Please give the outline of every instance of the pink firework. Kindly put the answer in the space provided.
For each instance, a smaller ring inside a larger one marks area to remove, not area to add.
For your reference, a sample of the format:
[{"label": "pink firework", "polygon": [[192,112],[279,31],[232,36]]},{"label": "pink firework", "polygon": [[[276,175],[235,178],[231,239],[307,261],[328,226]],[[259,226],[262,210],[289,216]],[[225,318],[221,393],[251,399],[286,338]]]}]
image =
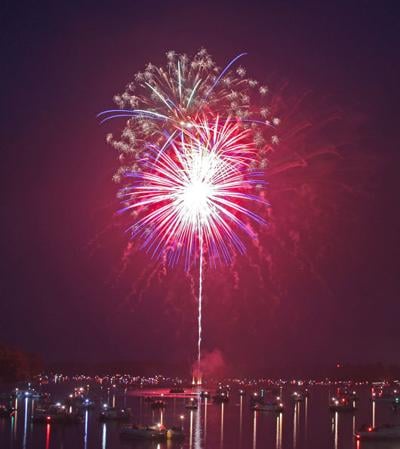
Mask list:
[{"label": "pink firework", "polygon": [[263,179],[267,163],[266,156],[270,147],[279,141],[273,130],[279,125],[279,119],[271,116],[270,109],[265,103],[268,88],[247,77],[244,67],[233,68],[243,53],[234,58],[221,71],[206,50],[202,49],[190,60],[186,55],[168,51],[166,68],[148,64],[145,70],[135,75],[135,81],[128,84],[124,93],[114,98],[119,108],[101,112],[102,122],[116,118],[128,119],[119,141],[110,134],[106,138],[120,153],[121,165],[114,177],[115,182],[124,182],[118,194],[124,204],[121,212],[130,214],[131,223],[128,229],[131,238],[142,242],[141,246],[154,257],[165,257],[173,266],[182,256],[188,270],[198,256],[199,264],[198,319],[198,368],[200,368],[201,340],[203,258],[207,255],[213,266],[218,262],[229,263],[236,252],[245,253],[244,237],[254,238],[252,225],[265,223],[257,209],[266,204]]},{"label": "pink firework", "polygon": [[254,235],[247,221],[263,223],[263,219],[253,211],[254,205],[267,204],[262,196],[254,193],[263,186],[263,172],[253,167],[256,150],[251,143],[251,131],[245,128],[236,120],[222,120],[217,116],[204,118],[178,130],[176,137],[170,140],[167,148],[161,150],[155,147],[147,162],[147,170],[126,172],[131,182],[120,191],[120,196],[126,205],[121,211],[137,212],[137,218],[129,228],[132,238],[142,239],[142,246],[154,256],[163,254],[166,248],[171,248],[169,261],[174,264],[182,253],[187,267],[198,250],[200,240],[213,261],[230,262],[233,252],[244,252],[245,247],[240,234],[247,234],[251,239]]}]

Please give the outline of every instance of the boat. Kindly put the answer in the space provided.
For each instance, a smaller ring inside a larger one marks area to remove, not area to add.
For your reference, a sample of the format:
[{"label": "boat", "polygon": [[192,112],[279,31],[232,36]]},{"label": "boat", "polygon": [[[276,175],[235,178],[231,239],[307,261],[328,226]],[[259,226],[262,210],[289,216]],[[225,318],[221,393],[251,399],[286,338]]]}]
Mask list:
[{"label": "boat", "polygon": [[371,400],[377,402],[393,402],[393,401],[398,395],[398,394],[397,390],[392,391],[392,390],[385,388],[380,388],[378,389],[373,389],[372,393]]},{"label": "boat", "polygon": [[82,421],[82,415],[78,413],[71,413],[67,411],[65,406],[58,403],[50,406],[46,408],[37,408],[33,414],[31,418],[32,422],[37,423],[54,423],[69,424],[78,423]]},{"label": "boat", "polygon": [[185,392],[184,389],[185,388],[179,387],[174,387],[169,390],[169,393],[174,394],[181,394]]},{"label": "boat", "polygon": [[23,398],[34,399],[42,399],[45,395],[41,393],[30,387],[28,389],[24,390],[18,389],[20,388],[15,388],[11,393],[11,397],[14,398],[19,399]]},{"label": "boat", "polygon": [[184,438],[184,434],[182,428],[178,427],[174,427],[168,428],[160,424],[150,426],[146,426],[138,425],[133,424],[128,426],[123,427],[120,433],[120,437],[125,439],[136,440],[155,440],[159,441],[166,440],[180,440]]},{"label": "boat", "polygon": [[393,400],[393,395],[384,393],[385,394],[376,395],[374,392],[372,395],[372,401],[379,402],[392,402]]},{"label": "boat", "polygon": [[82,395],[77,395],[71,394],[66,398],[65,403],[66,405],[71,406],[75,408],[86,410],[90,410],[95,408],[95,401],[86,396]]},{"label": "boat", "polygon": [[300,392],[294,391],[291,395],[292,400],[295,402],[303,402],[304,400],[304,395]]},{"label": "boat", "polygon": [[204,399],[209,399],[211,396],[209,392],[207,391],[201,391],[200,393],[200,397]]},{"label": "boat", "polygon": [[358,401],[359,398],[358,397],[356,391],[350,391],[349,393],[348,391],[347,397],[352,401]]},{"label": "boat", "polygon": [[40,411],[34,413],[31,419],[33,423],[49,423],[70,424],[74,424],[82,422],[82,416],[75,414],[71,413],[59,414],[49,414],[44,411]]},{"label": "boat", "polygon": [[332,397],[329,406],[330,411],[335,412],[350,412],[355,411],[356,408],[354,402],[350,401],[348,397],[344,396],[342,397]]},{"label": "boat", "polygon": [[359,399],[355,390],[351,390],[347,387],[338,387],[336,390],[336,396],[339,397],[346,397],[351,401],[356,401]]},{"label": "boat", "polygon": [[396,426],[384,425],[385,426],[373,427],[369,427],[363,426],[354,436],[359,440],[379,441],[390,440],[400,440],[400,426]]},{"label": "boat", "polygon": [[251,408],[254,412],[255,411],[278,412],[277,413],[283,412],[284,408],[283,402],[275,401],[274,402],[258,403],[254,404]]},{"label": "boat", "polygon": [[225,403],[229,402],[229,396],[227,392],[223,391],[218,391],[212,398],[214,403],[218,404]]},{"label": "boat", "polygon": [[164,401],[162,400],[157,399],[152,401],[151,404],[152,409],[164,409],[166,405]]},{"label": "boat", "polygon": [[150,440],[162,440],[166,439],[166,431],[165,427],[161,425],[149,426],[145,426],[137,425],[133,424],[133,425],[126,426],[122,428],[120,434],[121,438],[127,439]]},{"label": "boat", "polygon": [[2,404],[0,404],[0,418],[9,418],[14,413],[14,409],[12,407]]},{"label": "boat", "polygon": [[257,393],[259,392],[253,392],[253,393],[250,397],[250,405],[253,406],[257,404],[263,404],[264,402],[264,398]]},{"label": "boat", "polygon": [[174,426],[167,430],[167,436],[166,434],[167,440],[180,440],[184,439],[184,434],[183,429],[182,427]]},{"label": "boat", "polygon": [[104,403],[103,409],[100,413],[99,418],[99,420],[103,422],[106,421],[127,421],[130,419],[131,415],[131,409],[128,408],[124,409],[119,409],[112,407],[108,407],[108,405]]},{"label": "boat", "polygon": [[193,410],[197,410],[198,407],[198,403],[197,399],[194,398],[190,398],[190,399],[186,401],[185,406],[186,409]]},{"label": "boat", "polygon": [[85,398],[81,400],[79,405],[77,406],[80,408],[86,410],[91,410],[95,408],[95,402],[89,398]]}]

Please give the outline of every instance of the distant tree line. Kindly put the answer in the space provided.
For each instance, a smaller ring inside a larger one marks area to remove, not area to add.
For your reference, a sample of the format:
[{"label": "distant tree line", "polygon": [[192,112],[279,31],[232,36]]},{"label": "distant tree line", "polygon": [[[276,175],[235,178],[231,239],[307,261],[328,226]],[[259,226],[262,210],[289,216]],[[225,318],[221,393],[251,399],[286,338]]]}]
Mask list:
[{"label": "distant tree line", "polygon": [[15,348],[12,348],[0,343],[0,382],[9,382],[29,379],[34,375],[40,372],[43,368],[43,363],[40,357],[36,355],[24,352]]}]

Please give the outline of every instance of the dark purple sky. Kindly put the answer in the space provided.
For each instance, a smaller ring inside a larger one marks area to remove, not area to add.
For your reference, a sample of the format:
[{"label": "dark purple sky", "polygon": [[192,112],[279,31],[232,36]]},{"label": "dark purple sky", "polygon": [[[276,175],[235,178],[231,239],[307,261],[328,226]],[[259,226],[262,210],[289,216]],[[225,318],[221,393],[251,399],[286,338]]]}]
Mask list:
[{"label": "dark purple sky", "polygon": [[[311,91],[312,98],[296,116],[301,121],[311,115],[318,124],[318,113],[340,110],[342,139],[332,130],[315,133],[326,145],[345,139],[343,159],[328,170],[329,179],[343,181],[351,188],[348,196],[319,188],[318,180],[310,182],[319,195],[314,202],[299,204],[272,191],[287,182],[283,174],[271,185],[276,226],[290,216],[290,223],[277,230],[279,237],[287,231],[299,229],[301,253],[308,259],[299,263],[294,251],[276,250],[273,237],[265,237],[266,252],[276,257],[273,279],[262,286],[244,261],[239,268],[242,283],[234,292],[225,289],[224,282],[232,284],[229,269],[208,275],[205,305],[205,348],[220,349],[229,364],[262,368],[272,364],[331,362],[339,360],[399,362],[399,196],[399,43],[397,2],[303,2],[299,1],[221,2],[204,0],[199,2],[133,1],[95,2],[8,2],[1,15],[1,206],[0,340],[43,354],[48,360],[77,359],[189,360],[195,349],[195,306],[181,273],[171,273],[164,279],[154,278],[147,288],[140,276],[151,262],[137,254],[120,280],[116,279],[126,237],[114,222],[116,188],[110,179],[116,167],[116,156],[103,140],[110,127],[100,127],[95,114],[111,105],[111,100],[146,62],[163,63],[165,50],[173,49],[191,54],[204,45],[221,64],[241,51],[249,52],[245,65],[257,79],[288,81],[293,94]],[[324,165],[296,175],[300,186],[307,176],[325,177]],[[142,297],[129,291],[141,287]]]}]

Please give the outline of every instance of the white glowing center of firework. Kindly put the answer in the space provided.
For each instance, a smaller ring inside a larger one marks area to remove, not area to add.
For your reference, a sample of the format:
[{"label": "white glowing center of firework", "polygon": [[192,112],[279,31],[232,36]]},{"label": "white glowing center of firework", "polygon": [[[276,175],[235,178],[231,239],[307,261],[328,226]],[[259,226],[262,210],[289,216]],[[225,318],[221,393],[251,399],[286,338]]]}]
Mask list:
[{"label": "white glowing center of firework", "polygon": [[198,179],[192,181],[184,188],[182,196],[183,204],[183,211],[189,221],[193,223],[205,221],[204,220],[209,216],[211,212],[209,201],[212,195],[212,186],[208,183]]},{"label": "white glowing center of firework", "polygon": [[179,136],[171,139],[170,147],[161,149],[155,158],[149,158],[149,165],[146,170],[129,173],[133,180],[131,186],[125,189],[122,196],[127,204],[124,209],[143,214],[129,227],[133,237],[140,236],[144,241],[143,246],[153,250],[154,254],[165,248],[178,249],[175,253],[178,259],[181,250],[185,254],[186,261],[189,262],[189,256],[204,244],[216,256],[229,263],[234,249],[244,253],[245,247],[239,236],[242,232],[255,237],[247,221],[253,220],[258,223],[263,223],[262,219],[246,207],[242,202],[264,202],[250,192],[258,180],[257,175],[250,167],[255,159],[255,149],[247,141],[250,131],[230,119],[220,122],[218,116],[210,122],[205,119],[184,132],[179,127]]},{"label": "white glowing center of firework", "polygon": [[185,154],[182,186],[178,191],[176,205],[178,213],[182,221],[196,229],[203,226],[210,218],[213,214],[213,204],[218,194],[218,188],[215,182],[215,174],[220,170],[222,162],[220,158],[214,153],[205,148],[188,148]]}]

